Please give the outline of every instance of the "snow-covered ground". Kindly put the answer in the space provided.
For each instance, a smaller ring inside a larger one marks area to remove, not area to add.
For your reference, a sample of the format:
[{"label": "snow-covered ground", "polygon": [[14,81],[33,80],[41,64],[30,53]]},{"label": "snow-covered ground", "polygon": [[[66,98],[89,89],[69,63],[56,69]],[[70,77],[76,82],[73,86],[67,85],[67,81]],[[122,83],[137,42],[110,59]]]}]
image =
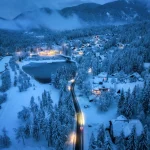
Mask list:
[{"label": "snow-covered ground", "polygon": [[61,60],[36,60],[38,61],[34,60],[24,60],[21,62],[18,61],[18,63],[20,67],[21,68],[23,68],[21,67],[30,63],[47,63],[60,62],[65,62],[65,60],[63,59]]},{"label": "snow-covered ground", "polygon": [[[40,142],[36,142],[33,140],[27,140],[25,141],[26,145],[25,147],[22,143],[23,142],[17,143],[19,142],[15,139],[15,135],[14,128],[17,128],[21,123],[17,117],[17,113],[22,110],[22,106],[26,106],[28,107],[30,103],[31,96],[33,96],[35,97],[35,101],[37,101],[37,97],[40,96],[40,98],[44,90],[49,91],[51,91],[51,96],[54,102],[54,104],[58,103],[59,97],[59,91],[55,89],[52,85],[46,84],[42,84],[31,78],[31,83],[35,85],[35,91],[33,87],[29,88],[27,91],[23,92],[20,93],[17,87],[13,87],[13,85],[7,92],[8,97],[7,101],[3,104],[2,103],[2,108],[0,111],[0,131],[4,126],[8,132],[9,137],[11,137],[12,144],[9,150],[45,150],[50,148],[45,148],[46,143]],[[12,82],[13,84],[14,75],[14,71],[13,73],[9,66],[11,77]],[[6,57],[5,59],[4,57],[3,64],[4,64],[9,61],[10,57]],[[27,64],[30,62],[22,62],[24,63],[19,63],[20,67],[25,64]],[[1,66],[3,65],[1,64],[0,64]]]},{"label": "snow-covered ground", "polygon": [[[90,104],[89,99],[88,99],[84,96],[79,96],[83,94],[78,90],[77,86],[75,89],[75,92],[77,96],[77,98],[79,102],[79,104],[84,115],[85,122],[84,129],[84,149],[87,150],[89,145],[89,142],[92,132],[96,135],[99,127],[101,123],[102,125],[103,123],[106,127],[111,119],[115,119],[116,117],[117,108],[114,104],[109,110],[110,111],[104,112],[99,112],[95,104],[96,103],[91,103]],[[83,107],[87,105],[91,106],[89,108],[85,108]]]}]

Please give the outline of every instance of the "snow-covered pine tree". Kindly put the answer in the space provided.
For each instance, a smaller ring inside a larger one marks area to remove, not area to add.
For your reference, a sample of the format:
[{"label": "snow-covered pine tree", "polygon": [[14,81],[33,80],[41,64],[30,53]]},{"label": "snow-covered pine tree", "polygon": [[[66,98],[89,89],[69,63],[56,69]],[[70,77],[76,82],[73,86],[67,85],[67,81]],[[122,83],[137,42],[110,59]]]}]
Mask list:
[{"label": "snow-covered pine tree", "polygon": [[121,115],[123,113],[122,110],[125,100],[124,90],[122,88],[121,93],[118,104],[118,114]]},{"label": "snow-covered pine tree", "polygon": [[42,104],[44,108],[47,108],[47,93],[44,89],[44,91],[42,95]]},{"label": "snow-covered pine tree", "polygon": [[10,139],[7,134],[7,132],[5,128],[3,128],[2,131],[2,135],[0,135],[0,148],[8,148],[9,147],[11,143]]},{"label": "snow-covered pine tree", "polygon": [[3,73],[2,74],[1,76],[2,84],[0,88],[0,91],[5,92],[11,87],[11,81],[10,74],[9,70],[7,70]]},{"label": "snow-covered pine tree", "polygon": [[105,140],[105,131],[104,126],[105,125],[101,124],[98,131],[97,140],[97,146],[98,148],[102,148],[104,144]]},{"label": "snow-covered pine tree", "polygon": [[33,117],[32,133],[32,135],[34,139],[38,141],[40,138],[40,131],[38,122],[38,118],[35,114]]},{"label": "snow-covered pine tree", "polygon": [[20,128],[14,129],[16,135],[16,139],[17,139],[19,143],[21,139],[22,140],[24,146],[25,144],[25,140],[24,127],[22,126],[18,127]]},{"label": "snow-covered pine tree", "polygon": [[110,143],[107,139],[104,144],[104,150],[112,150],[112,148]]},{"label": "snow-covered pine tree", "polygon": [[4,95],[0,95],[0,104],[4,103],[7,99],[7,94],[2,94]]},{"label": "snow-covered pine tree", "polygon": [[50,92],[48,92],[47,95],[47,110],[49,114],[53,111],[53,101],[51,97]]},{"label": "snow-covered pine tree", "polygon": [[150,80],[148,80],[145,87],[143,91],[143,95],[142,98],[143,96],[142,100],[142,104],[145,115],[146,115],[150,114]]},{"label": "snow-covered pine tree", "polygon": [[92,132],[91,137],[89,143],[89,149],[87,150],[95,150],[97,146],[96,145],[96,141],[93,133]]},{"label": "snow-covered pine tree", "polygon": [[52,131],[53,125],[52,127],[53,123],[53,115],[51,115],[47,123],[46,134],[45,134],[48,146],[49,148],[52,144]]},{"label": "snow-covered pine tree", "polygon": [[131,150],[137,150],[138,143],[137,138],[136,132],[136,128],[137,127],[133,126],[131,133],[128,138],[127,145],[126,149]]},{"label": "snow-covered pine tree", "polygon": [[123,131],[122,131],[120,135],[117,139],[117,149],[120,150],[125,150],[125,137]]},{"label": "snow-covered pine tree", "polygon": [[25,138],[29,138],[31,134],[31,130],[30,123],[26,123],[24,127],[24,130]]},{"label": "snow-covered pine tree", "polygon": [[17,84],[17,76],[15,76],[14,79],[14,85],[16,88]]},{"label": "snow-covered pine tree", "polygon": [[138,150],[149,150],[148,143],[148,138],[147,125],[146,127],[145,125],[144,130],[140,136],[139,138],[138,145]]},{"label": "snow-covered pine tree", "polygon": [[44,110],[39,110],[37,115],[38,119],[38,123],[41,130],[43,127],[44,120],[45,118],[45,114]]},{"label": "snow-covered pine tree", "polygon": [[29,108],[25,107],[23,107],[23,110],[19,112],[18,113],[18,118],[22,120],[23,121],[25,121],[29,120],[30,116],[30,112]]}]

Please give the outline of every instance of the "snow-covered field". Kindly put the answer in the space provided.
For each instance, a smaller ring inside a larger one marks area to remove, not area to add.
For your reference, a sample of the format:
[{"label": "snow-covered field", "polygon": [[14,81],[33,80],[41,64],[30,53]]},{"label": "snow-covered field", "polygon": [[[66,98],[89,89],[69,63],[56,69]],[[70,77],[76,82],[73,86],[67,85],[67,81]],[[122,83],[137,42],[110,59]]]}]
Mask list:
[{"label": "snow-covered field", "polygon": [[[35,101],[37,101],[37,97],[40,96],[40,98],[44,90],[49,91],[51,91],[51,96],[55,105],[58,101],[59,97],[59,91],[55,89],[52,85],[46,84],[42,84],[31,78],[31,83],[35,85],[35,89],[32,87],[27,90],[27,91],[19,93],[18,87],[14,87],[12,86],[7,92],[8,97],[7,101],[3,104],[2,103],[2,108],[0,111],[0,131],[4,126],[8,132],[9,137],[11,137],[12,144],[9,150],[34,150],[45,150],[50,148],[45,148],[46,143],[38,142],[33,141],[35,140],[27,140],[25,141],[26,145],[24,146],[21,141],[19,144],[18,142],[15,138],[15,135],[14,128],[16,128],[21,125],[21,122],[18,120],[17,115],[18,112],[21,111],[23,106],[27,106],[28,107],[30,102],[31,96],[34,96],[35,97]],[[13,84],[14,75],[14,72],[11,71],[10,67],[8,67],[10,70],[11,78]],[[5,59],[4,57],[3,64],[4,64],[9,61],[10,57],[6,57]],[[20,67],[21,66],[25,63],[19,63]],[[2,66],[1,62],[0,65]]]}]

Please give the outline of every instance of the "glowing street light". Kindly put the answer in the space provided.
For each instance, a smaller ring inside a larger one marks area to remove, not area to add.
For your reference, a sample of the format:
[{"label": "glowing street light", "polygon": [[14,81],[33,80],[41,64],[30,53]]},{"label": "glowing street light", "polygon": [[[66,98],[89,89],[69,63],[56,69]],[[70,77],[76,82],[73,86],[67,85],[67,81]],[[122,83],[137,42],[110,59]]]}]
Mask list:
[{"label": "glowing street light", "polygon": [[78,114],[78,122],[82,127],[85,123],[85,121],[83,112],[82,112]]},{"label": "glowing street light", "polygon": [[76,142],[76,135],[74,131],[70,136],[70,144],[75,144]]},{"label": "glowing street light", "polygon": [[88,72],[89,74],[92,73],[92,68],[89,68]]},{"label": "glowing street light", "polygon": [[70,92],[71,90],[71,86],[69,84],[68,89]]},{"label": "glowing street light", "polygon": [[75,81],[75,79],[70,80],[71,83],[74,83]]}]

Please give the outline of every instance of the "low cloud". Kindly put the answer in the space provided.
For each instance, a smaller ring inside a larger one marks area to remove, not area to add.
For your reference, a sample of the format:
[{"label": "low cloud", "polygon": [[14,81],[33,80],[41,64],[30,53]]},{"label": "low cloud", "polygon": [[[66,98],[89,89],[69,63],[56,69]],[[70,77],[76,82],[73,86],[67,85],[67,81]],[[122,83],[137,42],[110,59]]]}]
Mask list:
[{"label": "low cloud", "polygon": [[42,28],[40,27],[48,28],[54,30],[70,30],[80,28],[82,27],[80,20],[77,16],[74,15],[74,16],[67,18],[64,17],[59,14],[58,12],[54,11],[53,12],[51,15],[46,14],[42,12],[38,11],[36,13],[36,11],[34,12],[26,15],[22,17],[15,20],[8,21],[4,20],[0,20],[0,28],[3,29],[20,30],[26,30],[34,28]]},{"label": "low cloud", "polygon": [[19,14],[23,12],[39,8],[46,7],[53,9],[61,9],[65,7],[77,5],[82,3],[93,2],[101,4],[108,3],[106,2],[116,1],[114,0],[0,0],[0,17],[6,18],[7,19],[11,19],[15,17]]}]

